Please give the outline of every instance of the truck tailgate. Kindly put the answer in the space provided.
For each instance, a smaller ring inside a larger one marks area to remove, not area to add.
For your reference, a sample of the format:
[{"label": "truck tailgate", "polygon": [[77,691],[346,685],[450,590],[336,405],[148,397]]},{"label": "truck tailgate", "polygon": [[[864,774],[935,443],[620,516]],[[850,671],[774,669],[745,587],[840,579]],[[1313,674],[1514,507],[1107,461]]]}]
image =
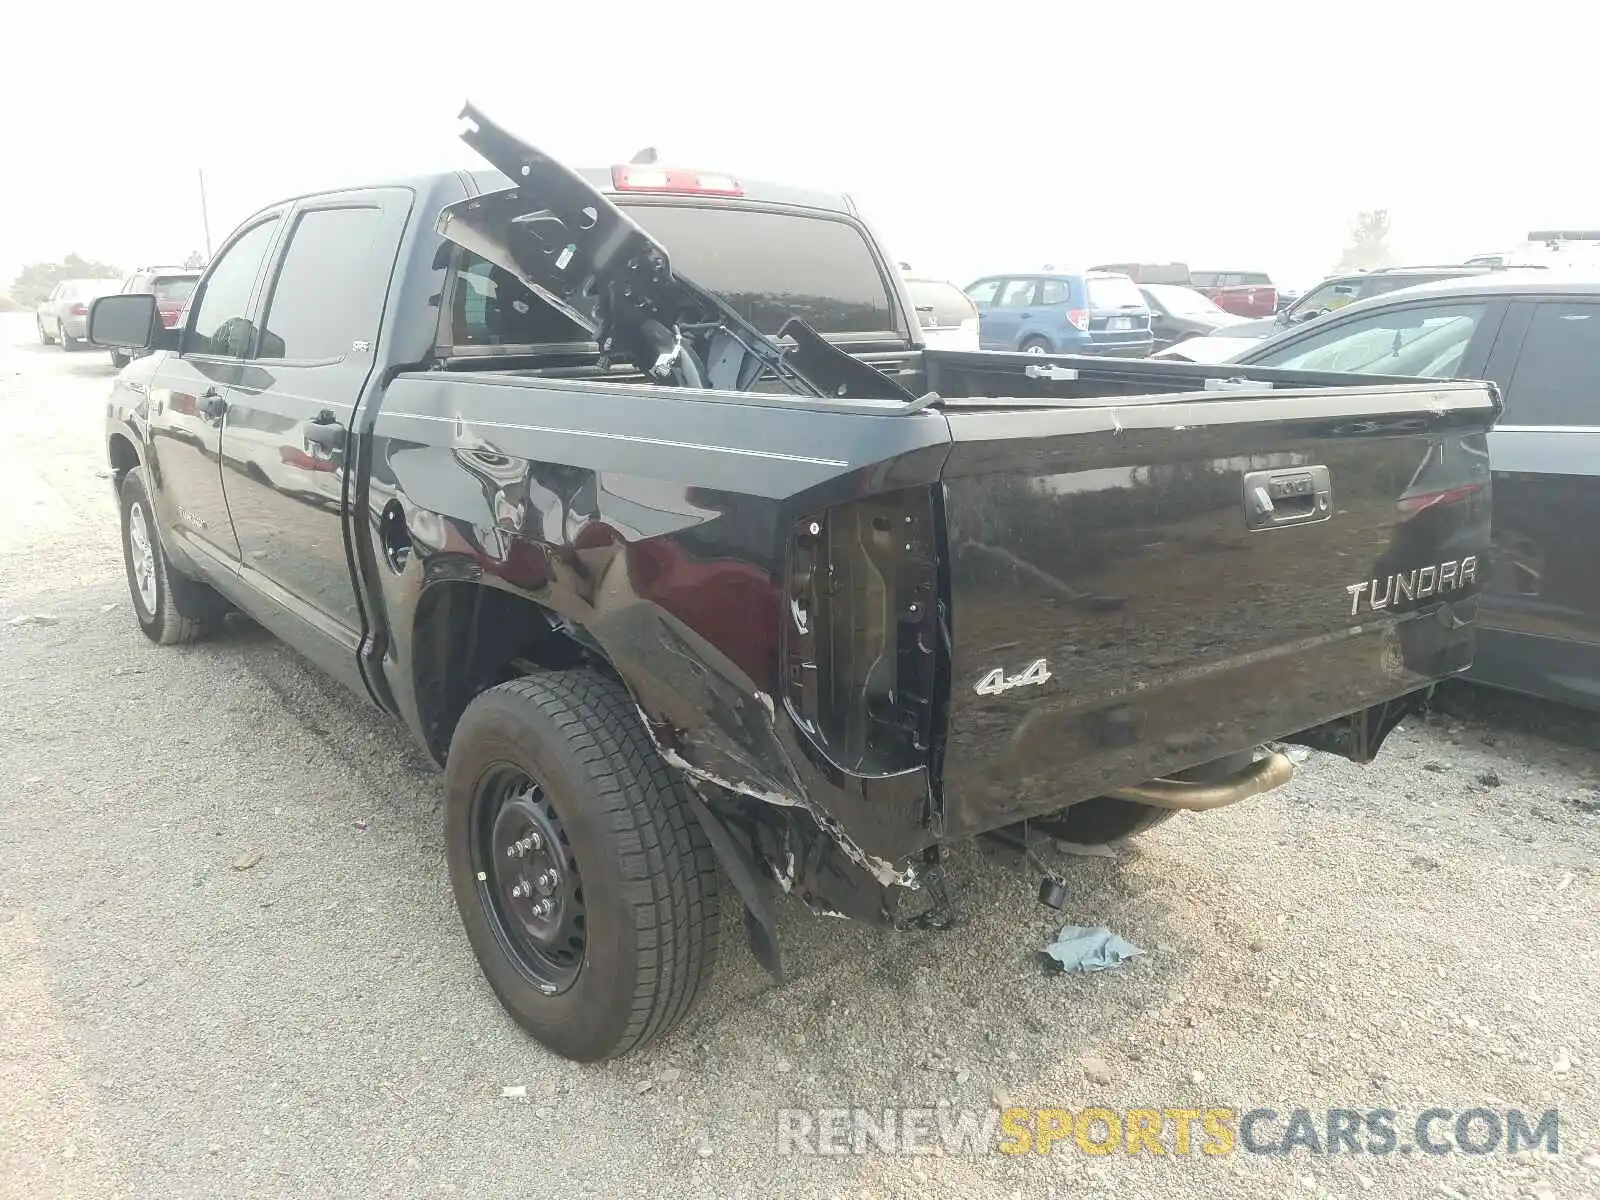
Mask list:
[{"label": "truck tailgate", "polygon": [[1357,386],[1300,390],[1149,396],[1061,403],[970,401],[946,405],[953,443],[944,471],[951,678],[939,811],[946,836],[979,831],[1233,754],[1403,695],[1471,665],[1472,618],[1487,565],[1490,507],[1486,435],[1500,407],[1492,385],[1471,383]]}]

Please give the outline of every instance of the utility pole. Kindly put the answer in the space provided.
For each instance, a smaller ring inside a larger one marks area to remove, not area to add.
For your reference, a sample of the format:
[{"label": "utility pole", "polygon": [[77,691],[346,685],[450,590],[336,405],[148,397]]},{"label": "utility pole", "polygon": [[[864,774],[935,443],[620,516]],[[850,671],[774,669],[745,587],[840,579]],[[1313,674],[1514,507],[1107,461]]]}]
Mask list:
[{"label": "utility pole", "polygon": [[205,188],[203,169],[199,169],[198,173],[199,183],[199,191],[207,261],[211,258],[212,248]]}]

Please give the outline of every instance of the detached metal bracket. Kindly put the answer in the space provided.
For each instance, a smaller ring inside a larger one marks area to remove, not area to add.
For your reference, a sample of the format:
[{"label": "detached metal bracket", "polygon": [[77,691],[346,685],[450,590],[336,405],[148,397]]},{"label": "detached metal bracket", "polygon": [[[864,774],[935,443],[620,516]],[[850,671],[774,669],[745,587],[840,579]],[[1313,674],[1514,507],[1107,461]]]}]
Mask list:
[{"label": "detached metal bracket", "polygon": [[1029,364],[1024,367],[1024,374],[1027,378],[1057,381],[1073,381],[1079,379],[1079,373],[1077,369],[1061,367],[1054,364],[1046,363],[1042,364]]}]

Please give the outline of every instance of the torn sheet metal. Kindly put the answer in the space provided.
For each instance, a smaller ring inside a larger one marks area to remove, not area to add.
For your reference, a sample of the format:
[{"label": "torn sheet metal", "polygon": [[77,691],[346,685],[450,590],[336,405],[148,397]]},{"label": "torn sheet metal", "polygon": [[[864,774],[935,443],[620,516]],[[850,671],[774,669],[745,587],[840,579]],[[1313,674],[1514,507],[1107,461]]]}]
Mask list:
[{"label": "torn sheet metal", "polygon": [[809,813],[823,832],[833,840],[847,857],[865,870],[885,887],[897,886],[916,891],[918,885],[916,866],[910,865],[898,872],[893,864],[863,851],[836,820],[802,796],[797,799],[779,792],[765,790],[721,777],[688,761],[659,737],[654,724],[644,709],[636,706],[636,710],[658,751],[666,762],[699,781],[710,783],[734,793],[779,806],[802,808]]}]

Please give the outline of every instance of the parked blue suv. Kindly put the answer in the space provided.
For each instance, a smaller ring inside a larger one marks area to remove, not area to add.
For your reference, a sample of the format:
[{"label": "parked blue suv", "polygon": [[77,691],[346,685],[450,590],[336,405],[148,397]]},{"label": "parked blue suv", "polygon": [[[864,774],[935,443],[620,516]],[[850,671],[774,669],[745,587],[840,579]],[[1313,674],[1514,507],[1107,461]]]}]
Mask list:
[{"label": "parked blue suv", "polygon": [[1048,273],[986,275],[964,289],[979,311],[980,347],[986,350],[1020,351],[1042,354],[1105,354],[1140,358],[1153,350],[1150,311],[1136,284],[1126,275],[1114,272]]}]

